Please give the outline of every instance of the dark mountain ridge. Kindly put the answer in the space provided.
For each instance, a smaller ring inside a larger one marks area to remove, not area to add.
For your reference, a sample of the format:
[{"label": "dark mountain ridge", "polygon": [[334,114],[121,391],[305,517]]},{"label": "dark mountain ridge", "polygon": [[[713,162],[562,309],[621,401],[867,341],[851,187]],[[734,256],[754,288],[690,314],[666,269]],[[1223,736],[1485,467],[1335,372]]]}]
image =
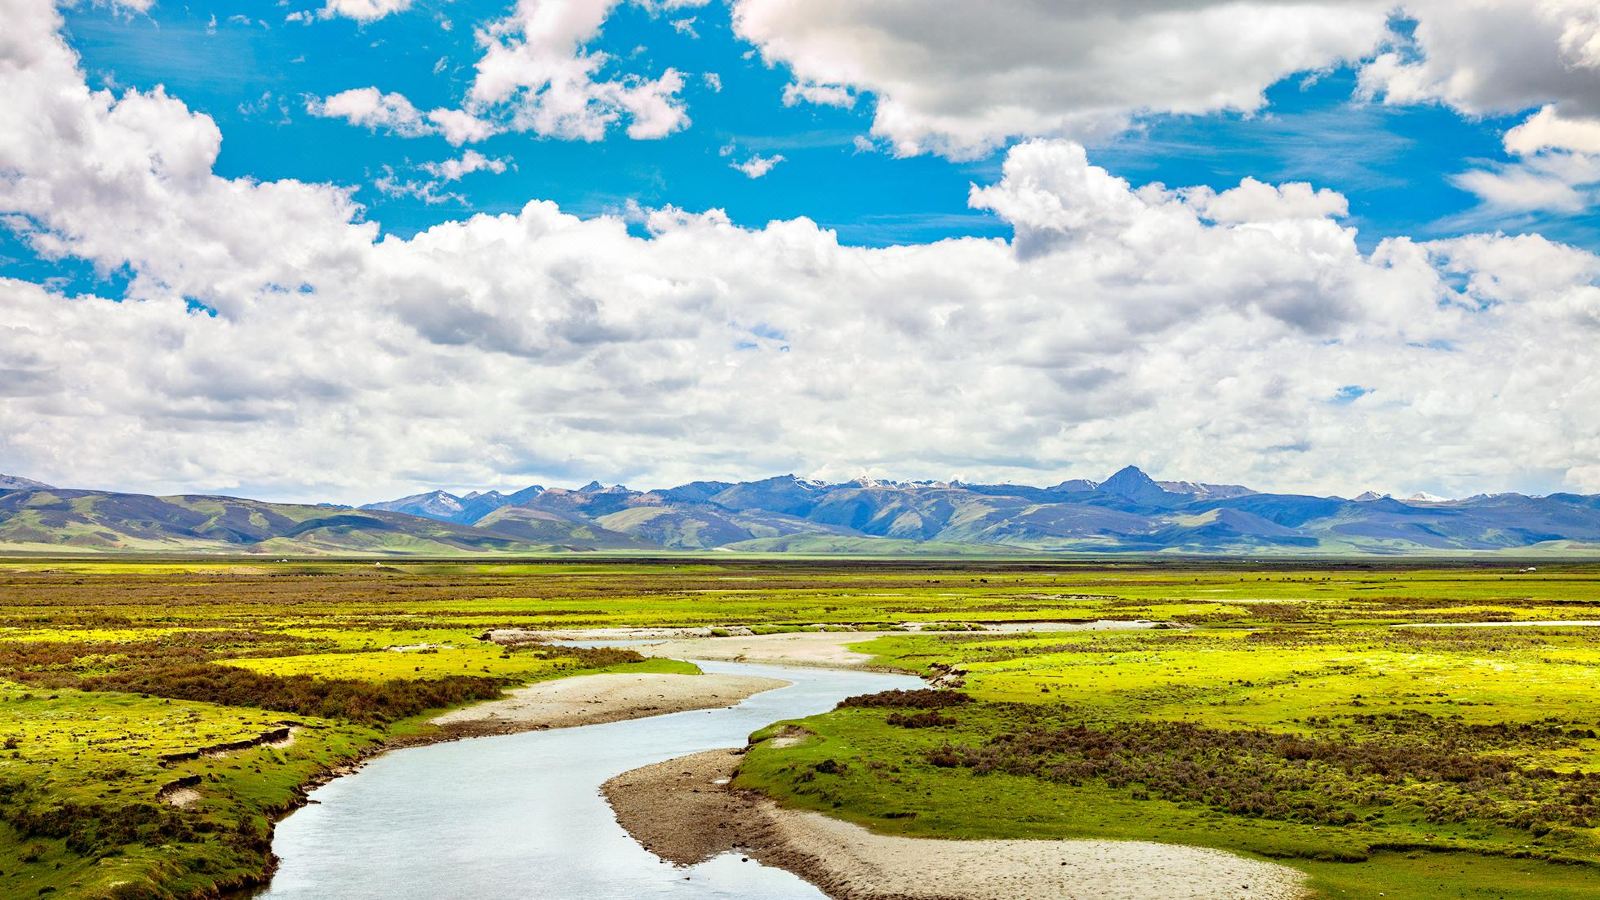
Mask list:
[{"label": "dark mountain ridge", "polygon": [[1358,499],[1261,493],[1242,486],[1156,480],[1131,465],[1100,482],[1078,479],[1047,486],[863,479],[831,483],[786,475],[746,482],[700,481],[645,492],[593,482],[578,489],[531,487],[511,493],[429,491],[354,509],[203,496],[164,497],[53,488],[24,479],[0,475],[0,550],[448,554],[590,551],[703,551],[833,553],[1147,553],[1313,555],[1500,553],[1600,554],[1600,496],[1491,494],[1459,500],[1401,499],[1369,493]]}]

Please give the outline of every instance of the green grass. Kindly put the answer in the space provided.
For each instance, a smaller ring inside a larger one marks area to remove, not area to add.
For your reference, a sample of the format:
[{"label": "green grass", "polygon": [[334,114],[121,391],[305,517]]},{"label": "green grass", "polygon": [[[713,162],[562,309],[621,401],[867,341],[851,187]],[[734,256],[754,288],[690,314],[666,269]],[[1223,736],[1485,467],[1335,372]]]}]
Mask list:
[{"label": "green grass", "polygon": [[[747,756],[739,781],[791,804],[849,818],[879,830],[928,836],[1144,839],[1210,846],[1283,861],[1313,874],[1316,889],[1326,896],[1595,896],[1600,891],[1600,697],[1593,685],[1600,658],[1600,629],[1417,629],[1325,624],[1320,610],[1249,627],[1014,635],[948,633],[886,636],[858,646],[885,664],[921,669],[931,664],[959,667],[972,703],[947,712],[945,724],[924,728],[893,727],[881,709],[842,709],[800,722],[815,736],[792,748],[760,744]],[[1485,762],[1502,772],[1455,779],[1445,772]],[[1329,761],[1297,762],[1303,749],[1320,741]],[[1293,738],[1294,758],[1273,756],[1280,737]],[[1255,791],[1263,798],[1257,808],[1229,808]]]},{"label": "green grass", "polygon": [[1437,898],[1467,898],[1485,900],[1514,897],[1524,900],[1579,900],[1600,895],[1600,873],[1592,867],[1548,863],[1535,860],[1484,856],[1475,854],[1410,852],[1376,854],[1362,863],[1330,863],[1302,860],[1296,865],[1311,875],[1310,887],[1322,897],[1384,897],[1405,900],[1433,900]]}]

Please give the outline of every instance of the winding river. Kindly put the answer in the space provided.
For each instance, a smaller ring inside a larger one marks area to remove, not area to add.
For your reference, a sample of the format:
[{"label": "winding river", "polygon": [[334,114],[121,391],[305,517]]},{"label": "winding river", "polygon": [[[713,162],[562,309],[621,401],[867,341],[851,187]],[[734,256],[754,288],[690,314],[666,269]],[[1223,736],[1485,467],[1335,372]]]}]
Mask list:
[{"label": "winding river", "polygon": [[719,897],[776,900],[825,897],[799,877],[727,854],[687,869],[672,868],[638,845],[617,824],[598,787],[607,779],[631,769],[698,751],[743,745],[749,733],[775,721],[819,713],[850,695],[922,685],[915,677],[864,672],[706,661],[699,664],[706,672],[760,675],[792,681],[791,686],[758,694],[731,708],[687,712],[612,723],[466,740],[398,751],[375,758],[355,774],[334,780],[310,794],[314,802],[291,814],[276,829],[273,847],[282,864],[264,896],[273,900],[391,898],[562,898]]}]

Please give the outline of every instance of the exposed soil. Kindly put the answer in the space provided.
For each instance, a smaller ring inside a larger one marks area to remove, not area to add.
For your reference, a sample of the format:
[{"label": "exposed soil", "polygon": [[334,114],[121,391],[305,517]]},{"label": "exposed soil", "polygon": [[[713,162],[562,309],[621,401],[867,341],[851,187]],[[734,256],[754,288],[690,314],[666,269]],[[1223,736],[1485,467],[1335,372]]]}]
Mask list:
[{"label": "exposed soil", "polygon": [[505,697],[449,712],[430,720],[454,737],[505,733],[586,725],[692,710],[726,707],[759,692],[786,686],[790,682],[764,677],[714,674],[608,673],[562,678],[508,691]]},{"label": "exposed soil", "polygon": [[634,647],[642,655],[669,658],[721,660],[788,665],[819,666],[834,668],[864,668],[871,662],[872,656],[851,649],[851,645],[881,637],[883,632],[787,632],[762,635],[692,638],[671,640]]}]

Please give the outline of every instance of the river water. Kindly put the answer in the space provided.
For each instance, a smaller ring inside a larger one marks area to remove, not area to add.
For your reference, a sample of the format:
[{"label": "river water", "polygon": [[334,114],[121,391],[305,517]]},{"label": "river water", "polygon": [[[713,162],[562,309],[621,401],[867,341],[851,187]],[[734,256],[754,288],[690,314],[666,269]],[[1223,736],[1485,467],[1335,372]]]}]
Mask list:
[{"label": "river water", "polygon": [[686,754],[744,744],[749,733],[776,721],[823,712],[848,695],[922,686],[915,677],[875,673],[706,661],[699,664],[707,672],[769,676],[793,682],[791,686],[758,694],[731,708],[688,712],[589,726],[464,740],[393,752],[373,759],[357,773],[337,779],[311,793],[313,802],[278,823],[272,848],[282,862],[265,896],[274,900],[393,900],[397,898],[565,898],[716,897],[784,900],[825,896],[799,877],[727,854],[688,869],[673,868],[638,845],[617,824],[598,787],[621,772]]}]

